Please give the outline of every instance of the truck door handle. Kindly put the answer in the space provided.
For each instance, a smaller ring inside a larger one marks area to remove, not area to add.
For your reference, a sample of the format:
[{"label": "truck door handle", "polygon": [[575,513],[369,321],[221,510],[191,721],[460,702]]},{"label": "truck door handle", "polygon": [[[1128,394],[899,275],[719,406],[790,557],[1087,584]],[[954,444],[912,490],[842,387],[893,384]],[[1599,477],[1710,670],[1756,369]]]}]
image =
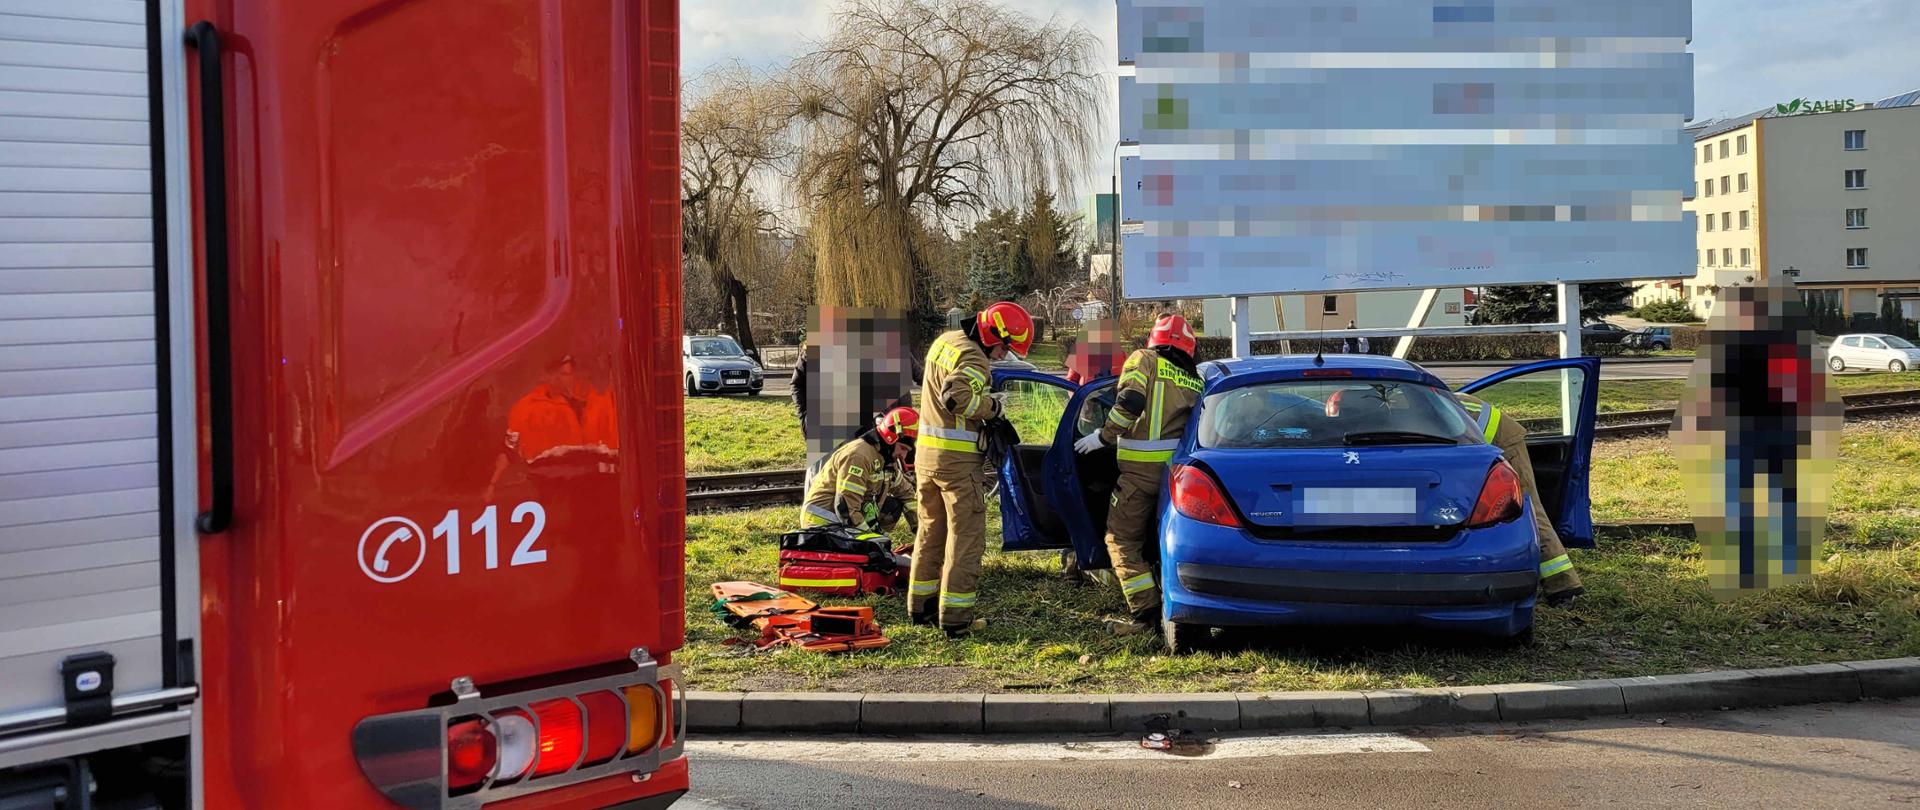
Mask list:
[{"label": "truck door handle", "polygon": [[185,43],[198,51],[199,113],[201,144],[202,223],[204,236],[205,296],[204,313],[208,343],[209,434],[211,493],[209,508],[196,517],[196,529],[203,534],[218,534],[228,529],[233,519],[234,469],[231,338],[226,169],[224,146],[224,96],[219,35],[212,22],[201,20],[188,30]]}]

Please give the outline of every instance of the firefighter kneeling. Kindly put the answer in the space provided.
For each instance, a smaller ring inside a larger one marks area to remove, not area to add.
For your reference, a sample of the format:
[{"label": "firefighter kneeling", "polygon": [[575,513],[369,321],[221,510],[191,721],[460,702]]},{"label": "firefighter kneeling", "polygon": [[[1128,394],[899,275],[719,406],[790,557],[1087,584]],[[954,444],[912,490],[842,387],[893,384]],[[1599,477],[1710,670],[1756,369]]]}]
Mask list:
[{"label": "firefighter kneeling", "polygon": [[881,532],[892,526],[904,514],[910,526],[914,526],[915,494],[907,469],[919,434],[920,415],[910,407],[893,408],[877,420],[876,426],[838,448],[828,459],[813,480],[801,512],[801,526],[808,527],[841,524],[862,532]]},{"label": "firefighter kneeling", "polygon": [[1115,402],[1103,427],[1075,443],[1076,451],[1085,455],[1109,444],[1116,445],[1119,471],[1104,539],[1130,615],[1124,619],[1107,619],[1107,626],[1117,635],[1129,635],[1158,629],[1162,602],[1149,559],[1149,545],[1155,541],[1156,510],[1167,467],[1202,387],[1193,355],[1197,342],[1186,320],[1177,314],[1160,317],[1150,334],[1147,347],[1131,354],[1121,372]]},{"label": "firefighter kneeling", "polygon": [[1504,459],[1515,471],[1531,506],[1540,553],[1539,573],[1544,601],[1550,606],[1564,606],[1585,593],[1579,577],[1539,495],[1537,483],[1526,445],[1527,430],[1518,420],[1505,418],[1497,407],[1466,394],[1454,394],[1475,421],[1484,440],[1500,449]]}]

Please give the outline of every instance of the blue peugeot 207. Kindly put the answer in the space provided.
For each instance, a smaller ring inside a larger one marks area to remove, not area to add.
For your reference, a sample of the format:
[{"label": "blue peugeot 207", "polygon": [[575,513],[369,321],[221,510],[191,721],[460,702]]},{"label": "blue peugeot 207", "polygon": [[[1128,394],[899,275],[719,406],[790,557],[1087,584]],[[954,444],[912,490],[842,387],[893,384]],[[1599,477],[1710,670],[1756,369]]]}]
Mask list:
[{"label": "blue peugeot 207", "polygon": [[[1213,628],[1226,626],[1405,625],[1458,630],[1521,640],[1531,638],[1539,559],[1530,504],[1500,453],[1439,377],[1410,362],[1368,355],[1288,356],[1213,361],[1200,366],[1206,386],[1173,459],[1160,502],[1159,567],[1167,645],[1179,652],[1204,644]],[[998,370],[993,379],[1022,438],[1000,467],[1004,549],[1071,549],[1083,571],[1109,567],[1102,535],[1117,469],[1112,449],[1079,456],[1070,446],[1104,422],[1116,381],[1109,376],[1078,386],[1036,371]],[[1565,545],[1592,547],[1588,483],[1599,361],[1588,356],[1513,367],[1460,388],[1495,405],[1529,429],[1528,450],[1545,507]]]}]

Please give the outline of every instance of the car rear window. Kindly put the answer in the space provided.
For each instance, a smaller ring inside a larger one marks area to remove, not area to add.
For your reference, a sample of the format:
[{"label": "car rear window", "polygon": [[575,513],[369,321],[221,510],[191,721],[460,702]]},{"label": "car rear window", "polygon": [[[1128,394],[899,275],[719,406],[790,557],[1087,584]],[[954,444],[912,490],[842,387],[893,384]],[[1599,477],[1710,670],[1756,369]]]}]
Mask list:
[{"label": "car rear window", "polygon": [[1306,380],[1250,385],[1205,397],[1196,439],[1205,448],[1323,448],[1327,447],[1474,443],[1477,439],[1465,413],[1450,392],[1423,384],[1392,381]]}]

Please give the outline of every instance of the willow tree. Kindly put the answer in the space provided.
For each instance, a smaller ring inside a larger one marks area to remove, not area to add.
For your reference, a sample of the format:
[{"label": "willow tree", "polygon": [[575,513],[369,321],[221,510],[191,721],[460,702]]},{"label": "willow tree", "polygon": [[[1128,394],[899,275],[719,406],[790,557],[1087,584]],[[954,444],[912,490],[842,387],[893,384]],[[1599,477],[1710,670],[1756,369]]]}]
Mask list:
[{"label": "willow tree", "polygon": [[1096,64],[1097,41],[1085,28],[1056,21],[1041,22],[989,0],[851,0],[843,6],[834,32],[820,48],[796,61],[789,78],[789,109],[801,124],[793,190],[809,214],[817,258],[814,280],[819,304],[931,312],[933,268],[917,237],[933,225],[980,214],[996,204],[1013,203],[1039,187],[1070,189],[1092,159],[1105,84]]},{"label": "willow tree", "polygon": [[788,156],[786,109],[782,92],[739,68],[730,68],[689,83],[682,115],[682,247],[691,263],[701,264],[719,295],[722,321],[747,350],[756,349],[750,322],[748,272],[767,268],[779,260],[770,246],[773,217],[756,188],[772,180],[767,176]]}]

